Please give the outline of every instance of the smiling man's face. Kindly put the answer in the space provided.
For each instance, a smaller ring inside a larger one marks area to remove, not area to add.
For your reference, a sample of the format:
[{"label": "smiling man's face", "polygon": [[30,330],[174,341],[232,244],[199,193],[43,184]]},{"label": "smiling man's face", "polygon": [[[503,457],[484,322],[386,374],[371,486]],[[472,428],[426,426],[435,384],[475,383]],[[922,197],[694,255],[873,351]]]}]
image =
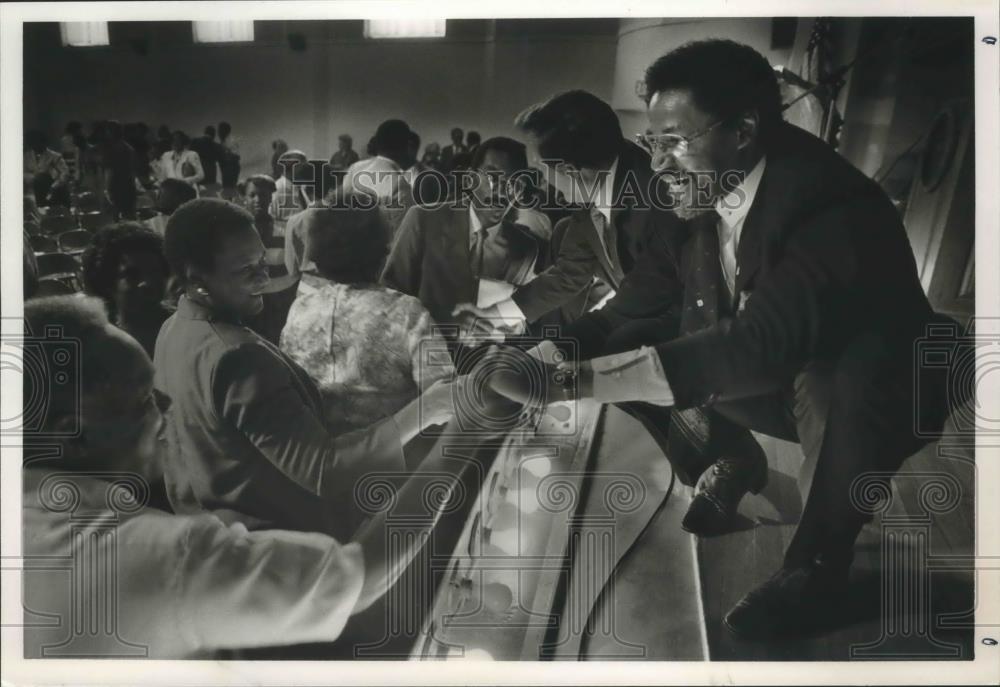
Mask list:
[{"label": "smiling man's face", "polygon": [[652,97],[646,110],[649,123],[648,135],[674,134],[689,140],[688,144],[662,150],[655,145],[651,154],[651,165],[654,171],[664,173],[675,203],[674,211],[678,216],[687,219],[712,209],[715,202],[723,192],[719,182],[722,175],[737,168],[739,148],[735,133],[695,105],[690,91],[679,89],[656,92]]}]

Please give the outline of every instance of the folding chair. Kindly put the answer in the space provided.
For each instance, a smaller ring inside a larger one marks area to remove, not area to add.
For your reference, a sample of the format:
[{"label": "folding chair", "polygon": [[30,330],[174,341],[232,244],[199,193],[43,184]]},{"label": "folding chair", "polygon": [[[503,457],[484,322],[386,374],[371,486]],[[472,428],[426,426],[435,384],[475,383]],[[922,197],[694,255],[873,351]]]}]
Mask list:
[{"label": "folding chair", "polygon": [[47,215],[41,219],[40,229],[43,234],[50,235],[57,235],[77,228],[76,220],[73,216],[65,215],[62,216],[58,215],[55,216]]},{"label": "folding chair", "polygon": [[94,192],[86,191],[77,195],[74,201],[74,210],[78,213],[100,211],[101,207],[100,198]]},{"label": "folding chair", "polygon": [[62,282],[74,293],[82,290],[81,268],[73,256],[63,253],[47,253],[36,256],[40,281],[45,278]]},{"label": "folding chair", "polygon": [[78,255],[84,252],[91,244],[93,240],[93,234],[89,231],[85,229],[77,229],[58,235],[58,244],[61,252],[71,255]]},{"label": "folding chair", "polygon": [[78,217],[80,227],[91,232],[95,232],[104,226],[110,223],[110,219],[103,213],[99,211],[83,212]]},{"label": "folding chair", "polygon": [[78,292],[69,285],[57,277],[47,277],[39,280],[35,297],[40,297],[64,295],[71,295]]},{"label": "folding chair", "polygon": [[55,253],[59,252],[59,244],[53,237],[42,235],[33,235],[29,237],[29,242],[35,254],[38,255],[44,253]]}]

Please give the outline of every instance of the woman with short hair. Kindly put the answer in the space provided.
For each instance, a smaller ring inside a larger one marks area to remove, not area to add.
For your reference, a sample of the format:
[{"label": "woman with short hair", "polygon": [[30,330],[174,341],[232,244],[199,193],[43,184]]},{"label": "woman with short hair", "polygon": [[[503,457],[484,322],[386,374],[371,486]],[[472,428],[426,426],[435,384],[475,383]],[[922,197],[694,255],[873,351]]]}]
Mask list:
[{"label": "woman with short hair", "polygon": [[327,421],[339,428],[363,427],[395,413],[437,380],[451,378],[454,372],[445,343],[426,309],[416,298],[375,283],[387,254],[385,221],[375,204],[347,200],[332,209],[314,210],[307,215],[308,256],[317,269],[304,274],[281,335],[281,348],[310,374],[322,393]]}]

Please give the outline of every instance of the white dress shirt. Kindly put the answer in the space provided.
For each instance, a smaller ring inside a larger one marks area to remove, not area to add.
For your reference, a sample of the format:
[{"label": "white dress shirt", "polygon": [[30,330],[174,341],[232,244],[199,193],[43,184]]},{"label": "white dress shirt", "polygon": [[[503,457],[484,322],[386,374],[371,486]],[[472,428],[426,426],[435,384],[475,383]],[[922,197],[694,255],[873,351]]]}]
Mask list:
[{"label": "white dress shirt", "polygon": [[170,178],[183,180],[194,187],[204,179],[204,172],[199,155],[193,150],[185,149],[179,153],[172,150],[167,151],[160,157],[160,168],[161,180]]},{"label": "white dress shirt", "polygon": [[[593,399],[603,403],[610,403],[628,401],[645,401],[656,405],[669,406],[674,404],[674,398],[656,350],[651,347],[642,347],[635,350],[594,359],[590,362],[593,372]],[[745,219],[754,201],[766,165],[763,157],[738,187],[716,202],[716,211],[720,218],[718,223],[721,267],[731,294],[734,290],[737,273],[736,259],[739,241]],[[548,355],[551,349],[540,347],[538,355]]]},{"label": "white dress shirt", "polygon": [[746,217],[755,198],[765,167],[765,158],[762,158],[745,178],[741,184],[716,202],[715,209],[719,217],[718,228],[720,247],[720,260],[722,271],[731,299],[734,295],[736,278],[738,273],[737,263],[737,252],[740,238]]},{"label": "white dress shirt", "polygon": [[[214,649],[333,641],[342,631],[359,598],[364,578],[364,563],[359,543],[342,544],[323,534],[277,530],[248,532],[242,525],[227,526],[213,514],[175,515],[147,507],[128,514],[127,503],[115,498],[112,483],[89,476],[30,468],[24,470],[23,531],[24,559],[25,657],[66,656],[98,658],[145,655],[151,658],[207,658]],[[116,513],[109,504],[124,503]]]}]

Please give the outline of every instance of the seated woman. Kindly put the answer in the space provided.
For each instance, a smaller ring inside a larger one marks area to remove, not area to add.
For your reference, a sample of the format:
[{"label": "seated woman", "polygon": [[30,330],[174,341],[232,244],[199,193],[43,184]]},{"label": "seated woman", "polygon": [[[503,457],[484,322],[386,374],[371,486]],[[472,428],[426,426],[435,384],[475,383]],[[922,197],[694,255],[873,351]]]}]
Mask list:
[{"label": "seated woman", "polygon": [[438,379],[449,379],[455,374],[443,338],[433,330],[433,320],[418,299],[375,283],[386,254],[386,226],[377,207],[347,202],[333,209],[311,211],[308,217],[308,258],[316,265],[316,271],[305,273],[281,335],[281,348],[316,380],[322,395],[327,420],[338,428],[364,427],[398,411]]},{"label": "seated woman", "polygon": [[[31,452],[32,436],[26,436],[22,500],[25,610],[24,657],[85,656],[96,658],[122,657],[128,647],[153,659],[218,658],[217,650],[332,641],[341,634],[350,616],[360,613],[388,591],[417,553],[445,506],[425,499],[428,481],[454,483],[466,462],[441,453],[428,457],[410,480],[395,490],[397,511],[383,511],[349,541],[324,535],[273,529],[249,532],[208,513],[170,514],[144,503],[142,481],[154,482],[162,471],[164,414],[171,400],[153,388],[154,371],[148,357],[133,339],[110,325],[100,303],[93,298],[70,296],[32,300],[25,305],[23,317],[32,332],[56,326],[79,343],[81,375],[77,393],[50,393],[39,434],[45,450]],[[52,572],[53,561],[114,561],[113,579],[106,574],[80,574],[72,585],[65,569]],[[405,538],[390,538],[387,520],[395,512],[424,514],[420,521],[411,521]],[[25,376],[26,392],[49,391],[32,388],[42,378]],[[74,621],[37,623],[38,614]],[[109,604],[108,579],[114,582],[114,605]],[[99,632],[74,632],[74,626],[101,628]],[[72,437],[64,430],[68,425],[79,429]],[[48,448],[56,441],[62,450],[55,454]],[[132,491],[135,501],[119,497]]]},{"label": "seated woman", "polygon": [[115,325],[127,332],[151,355],[161,326],[171,313],[164,303],[170,271],[164,255],[162,238],[150,229],[137,222],[123,222],[100,229],[82,257],[84,291],[103,300],[111,320]]},{"label": "seated woman", "polygon": [[186,288],[175,313],[162,327],[154,353],[156,387],[174,400],[167,427],[168,459],[165,471],[168,495],[176,513],[212,511],[228,522],[240,522],[250,529],[275,528],[322,532],[344,539],[351,535],[361,518],[355,507],[355,485],[368,472],[404,471],[402,447],[428,427],[450,421],[453,412],[452,393],[447,384],[434,385],[422,397],[371,427],[342,434],[333,434],[324,422],[321,395],[307,373],[286,354],[242,324],[261,310],[268,279],[265,251],[253,223],[253,216],[243,208],[219,199],[196,199],[180,207],[167,222],[165,255]]}]

